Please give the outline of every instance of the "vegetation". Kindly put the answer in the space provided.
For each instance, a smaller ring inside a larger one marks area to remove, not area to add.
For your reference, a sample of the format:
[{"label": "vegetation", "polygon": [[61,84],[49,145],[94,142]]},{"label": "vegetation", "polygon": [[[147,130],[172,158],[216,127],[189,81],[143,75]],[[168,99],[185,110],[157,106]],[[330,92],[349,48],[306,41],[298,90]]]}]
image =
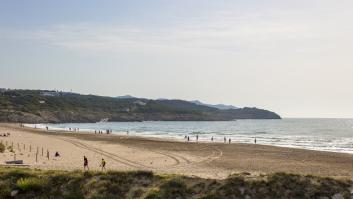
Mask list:
[{"label": "vegetation", "polygon": [[41,178],[30,177],[26,178],[21,178],[18,180],[17,181],[16,186],[21,190],[25,192],[32,191],[32,190],[34,191],[45,190],[43,189],[47,187],[45,186],[48,184],[46,179],[45,178]]},{"label": "vegetation", "polygon": [[181,100],[154,100],[138,98],[118,98],[78,94],[53,91],[35,90],[6,90],[0,92],[0,121],[11,122],[41,123],[48,122],[58,123],[59,122],[96,122],[108,117],[110,121],[133,121],[156,120],[172,121],[171,120],[183,121],[195,120],[193,121],[218,120],[251,119],[281,119],[278,115],[270,111],[254,108],[249,108],[226,110],[222,110]]},{"label": "vegetation", "polygon": [[0,143],[0,153],[3,153],[4,152],[6,148],[4,144],[2,143]]},{"label": "vegetation", "polygon": [[0,167],[0,198],[16,198],[20,199],[35,198],[118,198],[172,199],[177,198],[201,198],[205,199],[238,198],[301,198],[350,198],[352,182],[348,180],[338,180],[327,178],[279,173],[254,177],[243,174],[234,175],[224,180],[215,180],[172,175],[155,175],[151,172],[145,171],[121,172],[109,171],[105,173],[99,172],[63,171],[46,171],[25,169],[3,168]]}]

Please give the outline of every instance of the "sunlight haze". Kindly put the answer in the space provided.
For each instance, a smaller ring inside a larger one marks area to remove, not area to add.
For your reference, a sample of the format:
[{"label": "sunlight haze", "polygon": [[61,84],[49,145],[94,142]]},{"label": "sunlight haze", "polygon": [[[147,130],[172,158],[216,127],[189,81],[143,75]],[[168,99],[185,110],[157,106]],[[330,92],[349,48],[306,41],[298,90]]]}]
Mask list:
[{"label": "sunlight haze", "polygon": [[194,100],[215,104],[222,103],[242,107],[246,106],[263,108],[274,111],[284,117],[353,117],[353,11],[353,0],[334,1],[324,0],[274,1],[188,0],[166,1],[158,0],[146,1],[28,1],[0,1],[0,88],[45,89],[52,89],[107,96],[129,95],[155,99],[160,98]]}]

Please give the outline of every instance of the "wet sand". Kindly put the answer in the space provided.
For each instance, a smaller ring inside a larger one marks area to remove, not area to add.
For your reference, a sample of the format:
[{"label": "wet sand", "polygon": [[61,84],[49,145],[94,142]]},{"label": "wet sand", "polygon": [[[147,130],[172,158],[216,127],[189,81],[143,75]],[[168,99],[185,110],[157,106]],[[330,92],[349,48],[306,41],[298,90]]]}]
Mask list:
[{"label": "wet sand", "polygon": [[[256,175],[263,173],[284,172],[343,178],[353,178],[353,155],[340,153],[314,151],[308,150],[250,144],[234,143],[230,144],[218,143],[201,143],[145,138],[133,136],[102,135],[81,132],[77,133],[60,131],[48,131],[39,129],[21,128],[16,124],[0,123],[0,134],[10,133],[10,137],[0,137],[0,141],[8,146],[13,145],[17,160],[22,160],[32,168],[69,170],[82,169],[83,165],[83,155],[88,157],[90,170],[98,170],[101,158],[106,160],[108,170],[150,170],[160,174],[179,174],[209,178],[224,178],[233,173],[246,172]],[[8,152],[0,153],[0,164],[4,164],[5,161],[14,159],[14,153]],[[57,150],[61,156],[57,158],[53,156]],[[46,156],[48,150],[50,155],[49,161]],[[37,147],[38,148],[37,163],[36,161]]]}]

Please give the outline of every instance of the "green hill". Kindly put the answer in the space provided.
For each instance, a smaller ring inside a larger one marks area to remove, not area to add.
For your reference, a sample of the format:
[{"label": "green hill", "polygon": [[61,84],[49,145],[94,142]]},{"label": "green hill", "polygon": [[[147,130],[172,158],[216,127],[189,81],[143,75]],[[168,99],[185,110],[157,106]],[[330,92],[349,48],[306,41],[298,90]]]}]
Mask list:
[{"label": "green hill", "polygon": [[104,118],[109,118],[109,121],[225,121],[239,119],[280,119],[280,116],[273,112],[256,108],[247,108],[223,110],[202,105],[198,105],[187,101],[179,100],[156,100],[133,98],[118,98],[90,95],[83,95],[74,93],[60,92],[44,90],[4,90],[0,92],[0,121],[5,122],[47,123],[46,122],[56,123],[71,122],[97,122]]}]

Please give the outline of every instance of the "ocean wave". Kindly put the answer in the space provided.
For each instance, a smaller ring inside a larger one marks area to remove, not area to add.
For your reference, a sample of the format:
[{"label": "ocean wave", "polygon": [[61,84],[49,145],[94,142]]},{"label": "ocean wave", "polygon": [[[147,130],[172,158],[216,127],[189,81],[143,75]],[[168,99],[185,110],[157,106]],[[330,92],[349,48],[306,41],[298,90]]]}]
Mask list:
[{"label": "ocean wave", "polygon": [[[238,120],[236,126],[230,122],[221,122],[217,123],[213,122],[195,122],[191,123],[187,122],[148,122],[136,123],[122,122],[116,123],[112,122],[106,123],[80,124],[29,124],[25,126],[45,129],[46,126],[54,130],[67,130],[71,128],[79,127],[81,131],[93,132],[97,129],[112,129],[114,134],[127,134],[128,130],[130,135],[153,137],[179,139],[184,139],[184,135],[189,135],[194,140],[197,134],[199,136],[199,140],[209,142],[212,136],[215,142],[223,142],[224,137],[231,138],[233,142],[248,143],[253,143],[256,137],[258,145],[259,144],[308,149],[314,150],[353,153],[353,141],[351,127],[353,120],[345,121],[351,125],[343,125],[338,121],[331,121],[330,125],[320,120],[291,120],[285,119],[274,123],[270,121],[246,121]],[[323,132],[322,129],[330,129]]]}]

